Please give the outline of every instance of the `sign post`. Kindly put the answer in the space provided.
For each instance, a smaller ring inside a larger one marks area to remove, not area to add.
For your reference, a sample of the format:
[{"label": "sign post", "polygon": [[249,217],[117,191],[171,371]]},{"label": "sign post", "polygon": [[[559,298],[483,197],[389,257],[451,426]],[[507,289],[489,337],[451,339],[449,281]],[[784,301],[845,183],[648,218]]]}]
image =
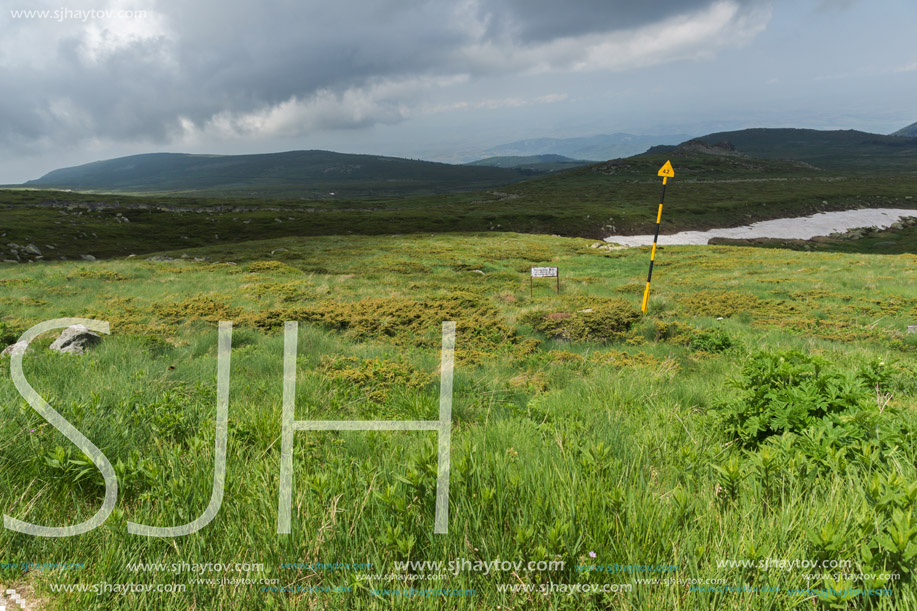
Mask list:
[{"label": "sign post", "polygon": [[660,229],[661,217],[666,188],[667,179],[675,176],[671,163],[667,160],[657,174],[663,178],[662,192],[657,214],[656,229],[652,247],[651,258],[646,286],[643,298],[641,310],[644,315],[647,310],[650,286],[657,243]]},{"label": "sign post", "polygon": [[533,297],[533,279],[541,277],[556,277],[556,291],[559,295],[559,267],[530,267],[530,297]]}]

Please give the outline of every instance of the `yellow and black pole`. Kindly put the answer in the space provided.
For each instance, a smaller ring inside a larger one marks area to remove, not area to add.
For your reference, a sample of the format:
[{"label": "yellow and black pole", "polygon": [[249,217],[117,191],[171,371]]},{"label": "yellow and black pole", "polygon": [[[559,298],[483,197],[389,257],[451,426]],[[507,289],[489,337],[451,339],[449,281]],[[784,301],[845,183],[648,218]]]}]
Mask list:
[{"label": "yellow and black pole", "polygon": [[665,195],[667,179],[674,176],[674,171],[669,160],[667,161],[658,172],[657,175],[663,177],[663,183],[662,192],[657,214],[656,229],[652,247],[651,258],[647,281],[642,303],[642,313],[645,314],[647,310],[650,287],[655,256],[661,221],[661,217]]}]

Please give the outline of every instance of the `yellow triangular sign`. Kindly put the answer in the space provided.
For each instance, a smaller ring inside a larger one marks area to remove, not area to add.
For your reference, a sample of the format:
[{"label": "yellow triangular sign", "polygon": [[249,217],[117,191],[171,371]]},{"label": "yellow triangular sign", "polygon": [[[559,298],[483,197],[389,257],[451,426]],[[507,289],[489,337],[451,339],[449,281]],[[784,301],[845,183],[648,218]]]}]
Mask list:
[{"label": "yellow triangular sign", "polygon": [[661,167],[657,174],[659,176],[667,178],[674,177],[675,174],[670,161],[667,160],[665,164]]}]

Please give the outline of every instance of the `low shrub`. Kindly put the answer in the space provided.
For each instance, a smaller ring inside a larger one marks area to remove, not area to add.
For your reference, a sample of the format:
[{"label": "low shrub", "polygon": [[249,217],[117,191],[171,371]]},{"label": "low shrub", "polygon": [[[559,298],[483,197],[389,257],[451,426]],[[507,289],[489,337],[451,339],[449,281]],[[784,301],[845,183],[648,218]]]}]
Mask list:
[{"label": "low shrub", "polygon": [[689,345],[696,332],[695,328],[683,323],[676,321],[653,321],[647,332],[651,335],[646,338],[656,342],[663,341],[675,344]]},{"label": "low shrub", "polygon": [[313,298],[317,295],[317,291],[311,287],[302,284],[297,282],[264,282],[256,285],[251,290],[257,298],[266,298],[273,297],[282,302],[288,303],[304,301]]},{"label": "low shrub", "polygon": [[66,279],[98,279],[108,281],[118,281],[125,280],[126,277],[114,271],[102,269],[81,269],[68,275]]},{"label": "low shrub", "polygon": [[374,402],[384,402],[395,389],[421,390],[433,382],[433,375],[418,370],[408,363],[398,361],[379,359],[362,359],[346,356],[326,356],[321,359],[319,369],[332,379],[346,394],[354,391]]},{"label": "low shrub", "polygon": [[706,290],[692,293],[682,297],[678,300],[691,314],[699,315],[729,317],[742,312],[753,312],[761,308],[762,300],[752,294],[726,290]]},{"label": "low shrub", "polygon": [[690,339],[690,346],[692,350],[711,353],[720,353],[725,352],[734,347],[737,346],[737,342],[724,330],[720,329],[707,329],[696,332],[694,336]]},{"label": "low shrub", "polygon": [[267,274],[283,274],[281,273],[298,274],[302,273],[298,269],[285,263],[278,261],[253,261],[248,266],[248,272],[252,273]]},{"label": "low shrub", "polygon": [[530,326],[534,329],[552,338],[570,341],[595,341],[604,342],[624,339],[626,333],[640,317],[640,312],[629,303],[623,300],[610,300],[601,304],[578,310],[572,313],[560,312],[553,313],[540,310],[525,313],[519,321]]},{"label": "low shrub", "polygon": [[469,292],[459,291],[440,298],[419,301],[403,298],[369,298],[351,302],[344,302],[327,300],[311,306],[285,308],[243,313],[238,319],[241,324],[264,329],[277,328],[285,321],[310,322],[357,339],[385,339],[395,344],[429,347],[439,347],[441,340],[441,322],[451,320],[456,322],[456,354],[465,351],[497,352],[512,347],[519,339],[515,330],[507,324],[498,310],[488,303],[484,297]]},{"label": "low shrub", "polygon": [[0,321],[0,345],[6,347],[7,345],[15,343],[19,338],[21,334],[8,323],[6,322]]},{"label": "low shrub", "polygon": [[187,320],[200,319],[213,322],[233,320],[238,316],[240,309],[229,306],[226,302],[225,297],[218,295],[199,295],[179,302],[171,304],[157,304],[153,306],[154,313],[162,317],[174,320]]}]

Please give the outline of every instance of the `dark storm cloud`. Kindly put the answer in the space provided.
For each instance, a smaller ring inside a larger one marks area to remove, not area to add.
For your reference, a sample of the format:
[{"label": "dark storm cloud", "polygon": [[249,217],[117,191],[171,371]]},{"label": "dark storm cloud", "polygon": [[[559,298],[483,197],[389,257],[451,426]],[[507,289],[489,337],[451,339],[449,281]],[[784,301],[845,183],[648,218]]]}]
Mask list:
[{"label": "dark storm cloud", "polygon": [[[708,0],[642,0],[638,1],[570,0],[559,2],[555,0],[490,0],[479,4],[479,15],[487,21],[489,34],[495,37],[509,35],[523,42],[542,42],[562,37],[627,29],[643,26],[674,15],[688,14],[709,6],[712,2]],[[753,4],[747,1],[743,4]]]},{"label": "dark storm cloud", "polygon": [[280,101],[294,94],[304,94],[323,87],[341,87],[359,85],[369,77],[412,74],[436,68],[464,38],[463,32],[450,23],[448,12],[442,4],[426,2],[368,2],[339,1],[317,4],[283,3],[260,6],[252,4],[219,4],[216,11],[196,5],[192,12],[187,12],[178,2],[171,19],[180,41],[178,56],[183,69],[195,78],[200,92],[206,96],[229,97],[241,102]]},{"label": "dark storm cloud", "polygon": [[[88,140],[169,142],[191,128],[247,131],[346,127],[401,120],[404,104],[416,103],[425,82],[462,75],[526,70],[527,56],[514,62],[488,61],[486,52],[469,57],[468,48],[528,48],[563,38],[618,32],[724,3],[707,0],[576,0],[563,3],[546,0],[392,0],[317,2],[278,1],[266,3],[165,0],[137,6],[148,10],[147,20],[116,20],[63,23],[51,20],[1,18],[7,42],[0,41],[0,82],[16,84],[0,97],[0,142],[12,148],[66,145]],[[755,3],[748,0],[729,0],[738,10]]]}]

